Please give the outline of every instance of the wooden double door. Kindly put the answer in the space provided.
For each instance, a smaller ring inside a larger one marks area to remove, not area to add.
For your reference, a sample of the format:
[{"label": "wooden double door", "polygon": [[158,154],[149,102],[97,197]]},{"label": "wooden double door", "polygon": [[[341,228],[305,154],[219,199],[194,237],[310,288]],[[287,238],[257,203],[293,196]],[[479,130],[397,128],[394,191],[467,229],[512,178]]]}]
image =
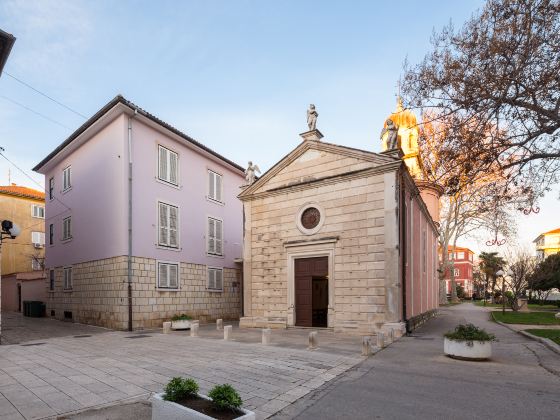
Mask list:
[{"label": "wooden double door", "polygon": [[328,305],[328,257],[301,258],[296,259],[294,268],[295,282],[295,325],[306,327],[327,327]]}]

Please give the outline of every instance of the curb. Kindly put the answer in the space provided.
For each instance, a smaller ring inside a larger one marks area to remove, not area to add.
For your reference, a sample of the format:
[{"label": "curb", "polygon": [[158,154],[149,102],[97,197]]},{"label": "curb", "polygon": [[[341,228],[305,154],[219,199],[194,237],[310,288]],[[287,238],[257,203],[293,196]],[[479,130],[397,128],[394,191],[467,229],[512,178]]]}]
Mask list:
[{"label": "curb", "polygon": [[525,337],[533,340],[539,342],[552,351],[560,355],[560,346],[551,340],[546,338],[542,337],[535,336],[531,334],[521,330],[517,330],[502,322],[495,319],[494,315],[492,313],[492,319],[498,324],[504,327]]}]

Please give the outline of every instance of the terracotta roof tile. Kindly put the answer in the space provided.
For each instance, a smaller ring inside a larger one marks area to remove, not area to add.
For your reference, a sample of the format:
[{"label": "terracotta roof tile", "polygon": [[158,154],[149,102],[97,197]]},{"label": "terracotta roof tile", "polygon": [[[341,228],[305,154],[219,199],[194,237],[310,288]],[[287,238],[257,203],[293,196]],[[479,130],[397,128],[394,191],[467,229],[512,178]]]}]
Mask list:
[{"label": "terracotta roof tile", "polygon": [[40,200],[45,200],[45,193],[37,190],[32,189],[27,187],[15,185],[9,186],[0,186],[0,194],[12,195],[15,196],[35,199]]},{"label": "terracotta roof tile", "polygon": [[543,233],[543,235],[552,234],[560,233],[560,228],[556,228],[558,229],[554,229],[550,231]]}]

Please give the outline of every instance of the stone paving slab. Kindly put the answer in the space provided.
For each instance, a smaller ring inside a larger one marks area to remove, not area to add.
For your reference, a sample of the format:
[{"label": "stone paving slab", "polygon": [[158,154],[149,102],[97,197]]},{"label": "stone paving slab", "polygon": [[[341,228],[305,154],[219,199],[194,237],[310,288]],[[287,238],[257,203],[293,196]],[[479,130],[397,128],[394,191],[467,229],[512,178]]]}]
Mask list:
[{"label": "stone paving slab", "polygon": [[198,381],[203,393],[207,393],[214,384],[229,383],[238,389],[246,407],[256,412],[258,418],[266,418],[362,361],[360,354],[360,338],[335,335],[329,331],[323,331],[325,346],[316,351],[305,350],[307,331],[287,331],[276,334],[276,345],[264,346],[259,343],[260,332],[234,329],[232,342],[220,339],[221,332],[210,333],[216,326],[202,327],[198,338],[190,337],[188,332],[169,334],[151,332],[133,333],[109,331],[80,338],[71,336],[40,339],[41,345],[0,345],[0,419],[21,418],[30,419],[47,418],[142,396],[161,391],[172,376],[192,377]]}]

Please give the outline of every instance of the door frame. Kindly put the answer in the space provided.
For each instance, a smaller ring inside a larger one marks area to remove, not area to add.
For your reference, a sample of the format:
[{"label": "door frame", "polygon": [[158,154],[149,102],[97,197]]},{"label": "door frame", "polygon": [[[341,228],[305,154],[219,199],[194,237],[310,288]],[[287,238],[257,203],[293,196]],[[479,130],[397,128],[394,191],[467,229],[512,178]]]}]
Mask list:
[{"label": "door frame", "polygon": [[315,241],[307,243],[299,243],[285,244],[287,255],[288,278],[287,291],[287,326],[295,326],[295,260],[299,258],[328,257],[328,311],[327,328],[334,328],[335,314],[334,298],[335,294],[334,260],[335,254],[335,245],[338,240],[338,237],[332,239]]}]

